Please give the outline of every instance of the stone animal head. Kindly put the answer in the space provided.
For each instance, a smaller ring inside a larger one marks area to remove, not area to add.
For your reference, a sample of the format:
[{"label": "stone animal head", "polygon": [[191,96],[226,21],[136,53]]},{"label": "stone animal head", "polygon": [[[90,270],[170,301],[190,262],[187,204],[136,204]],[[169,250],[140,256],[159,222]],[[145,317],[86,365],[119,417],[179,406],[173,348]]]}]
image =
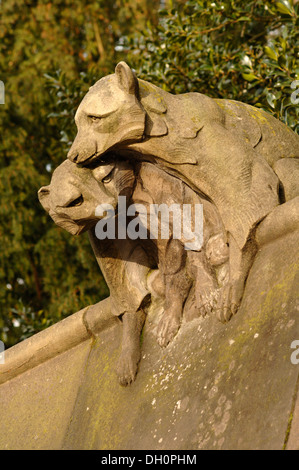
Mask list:
[{"label": "stone animal head", "polygon": [[145,112],[136,97],[138,86],[138,81],[131,69],[124,63],[121,63],[116,67],[115,74],[104,77],[92,86],[80,105],[75,116],[75,121],[78,129],[78,133],[68,156],[73,161],[77,163],[86,162],[97,157],[120,142],[127,142],[141,140],[144,132],[145,122]]},{"label": "stone animal head", "polygon": [[68,160],[66,160],[54,171],[50,185],[40,189],[38,193],[39,200],[44,208],[49,214],[56,224],[69,232],[73,235],[78,235],[91,228],[96,224],[100,217],[95,215],[96,207],[100,204],[110,204],[116,209],[119,195],[130,197],[133,189],[135,178],[134,171],[131,165],[124,161],[120,162],[111,161],[94,169],[80,167]]},{"label": "stone animal head", "polygon": [[[68,158],[75,163],[88,163],[109,151],[114,151],[129,144],[138,142],[147,136],[154,137],[166,135],[168,130],[164,116],[167,112],[166,99],[167,94],[161,89],[145,81],[137,79],[131,68],[124,62],[120,62],[115,69],[115,73],[102,78],[92,86],[82,101],[76,113],[75,120],[78,129],[78,133],[68,154]],[[192,127],[192,120],[188,125]]]}]

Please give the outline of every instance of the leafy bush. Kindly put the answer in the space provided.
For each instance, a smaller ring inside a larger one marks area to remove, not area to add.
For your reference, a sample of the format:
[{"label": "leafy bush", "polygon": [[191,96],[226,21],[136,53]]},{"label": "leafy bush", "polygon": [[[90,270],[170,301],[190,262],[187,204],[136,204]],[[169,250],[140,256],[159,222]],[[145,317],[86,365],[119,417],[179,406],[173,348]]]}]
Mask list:
[{"label": "leafy bush", "polygon": [[299,109],[293,87],[299,86],[295,81],[299,79],[299,5],[291,0],[268,1],[262,0],[241,1],[235,0],[212,1],[208,0],[189,0],[175,8],[160,12],[160,22],[157,28],[148,28],[142,37],[134,37],[127,41],[127,46],[131,51],[130,58],[140,76],[173,93],[195,91],[207,94],[213,97],[238,100],[263,108],[299,132]]}]

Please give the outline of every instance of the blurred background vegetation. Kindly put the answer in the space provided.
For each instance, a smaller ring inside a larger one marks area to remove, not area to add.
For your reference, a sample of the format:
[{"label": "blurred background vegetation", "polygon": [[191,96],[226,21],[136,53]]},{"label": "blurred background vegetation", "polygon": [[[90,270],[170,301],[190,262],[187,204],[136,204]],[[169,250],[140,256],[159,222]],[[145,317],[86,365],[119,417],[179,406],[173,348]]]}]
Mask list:
[{"label": "blurred background vegetation", "polygon": [[299,107],[296,90],[299,86],[299,5],[297,0],[264,1],[259,0],[237,1],[179,0],[175,1],[145,0],[52,0],[6,0],[1,2],[0,55],[0,78],[5,84],[5,105],[0,105],[0,193],[0,338],[8,347],[90,304],[95,303],[107,296],[108,291],[94,258],[86,235],[76,238],[56,226],[43,210],[37,199],[37,190],[50,181],[52,171],[63,161],[75,135],[74,113],[89,86],[106,74],[112,73],[117,62],[125,59],[135,70],[139,77],[148,80],[172,93],[196,91],[215,97],[239,100],[265,109],[299,133]]}]

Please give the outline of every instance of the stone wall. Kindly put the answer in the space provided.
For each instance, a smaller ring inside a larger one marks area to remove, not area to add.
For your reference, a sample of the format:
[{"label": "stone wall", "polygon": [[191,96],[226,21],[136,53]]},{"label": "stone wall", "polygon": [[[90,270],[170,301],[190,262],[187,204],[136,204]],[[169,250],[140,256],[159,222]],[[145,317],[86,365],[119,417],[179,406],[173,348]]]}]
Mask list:
[{"label": "stone wall", "polygon": [[155,328],[159,320],[159,314],[148,314],[142,341],[142,357],[136,382],[126,388],[119,387],[115,372],[115,365],[120,352],[121,322],[117,319],[109,320],[109,299],[103,302],[103,310],[98,318],[93,318],[85,309],[7,351],[5,364],[0,366],[1,433],[0,449],[98,449],[121,450],[144,449],[148,450],[243,449],[299,449],[299,401],[297,397],[299,365],[291,364],[291,343],[299,338],[299,268],[299,232],[297,231],[264,246],[258,253],[248,279],[242,305],[237,315],[227,324],[223,325],[213,317],[200,318],[184,323],[175,340],[165,349],[159,348],[155,336]]}]

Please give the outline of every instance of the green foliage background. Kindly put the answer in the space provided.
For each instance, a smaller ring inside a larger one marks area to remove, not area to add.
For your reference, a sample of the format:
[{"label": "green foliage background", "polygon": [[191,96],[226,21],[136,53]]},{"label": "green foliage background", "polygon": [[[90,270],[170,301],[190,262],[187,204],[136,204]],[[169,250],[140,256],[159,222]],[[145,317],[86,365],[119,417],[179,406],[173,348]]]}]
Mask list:
[{"label": "green foliage background", "polygon": [[212,97],[238,100],[263,108],[280,119],[298,132],[299,107],[291,101],[292,83],[299,78],[299,4],[290,0],[268,1],[263,0],[249,1],[224,1],[190,0],[176,8],[160,12],[160,23],[157,28],[149,29],[141,36],[131,37],[127,44],[135,53],[135,64],[141,78],[151,80],[168,91],[175,93],[183,93],[189,91],[196,91],[207,94]]},{"label": "green foliage background", "polygon": [[299,134],[299,106],[291,97],[294,92],[293,83],[299,79],[299,3],[291,0],[267,1],[223,1],[193,0],[168,2],[164,11],[158,11],[160,2],[156,0],[81,0],[75,3],[68,0],[6,0],[1,7],[0,51],[0,78],[6,86],[6,104],[0,106],[0,188],[1,192],[0,215],[0,339],[10,346],[85,306],[97,302],[109,293],[95,261],[86,236],[76,238],[56,227],[37,201],[37,190],[43,185],[49,183],[53,169],[66,158],[66,153],[76,133],[73,119],[76,108],[91,84],[106,74],[112,73],[118,60],[125,60],[134,67],[139,77],[150,81],[173,93],[196,91],[216,97],[238,100],[263,108],[283,121]]}]

